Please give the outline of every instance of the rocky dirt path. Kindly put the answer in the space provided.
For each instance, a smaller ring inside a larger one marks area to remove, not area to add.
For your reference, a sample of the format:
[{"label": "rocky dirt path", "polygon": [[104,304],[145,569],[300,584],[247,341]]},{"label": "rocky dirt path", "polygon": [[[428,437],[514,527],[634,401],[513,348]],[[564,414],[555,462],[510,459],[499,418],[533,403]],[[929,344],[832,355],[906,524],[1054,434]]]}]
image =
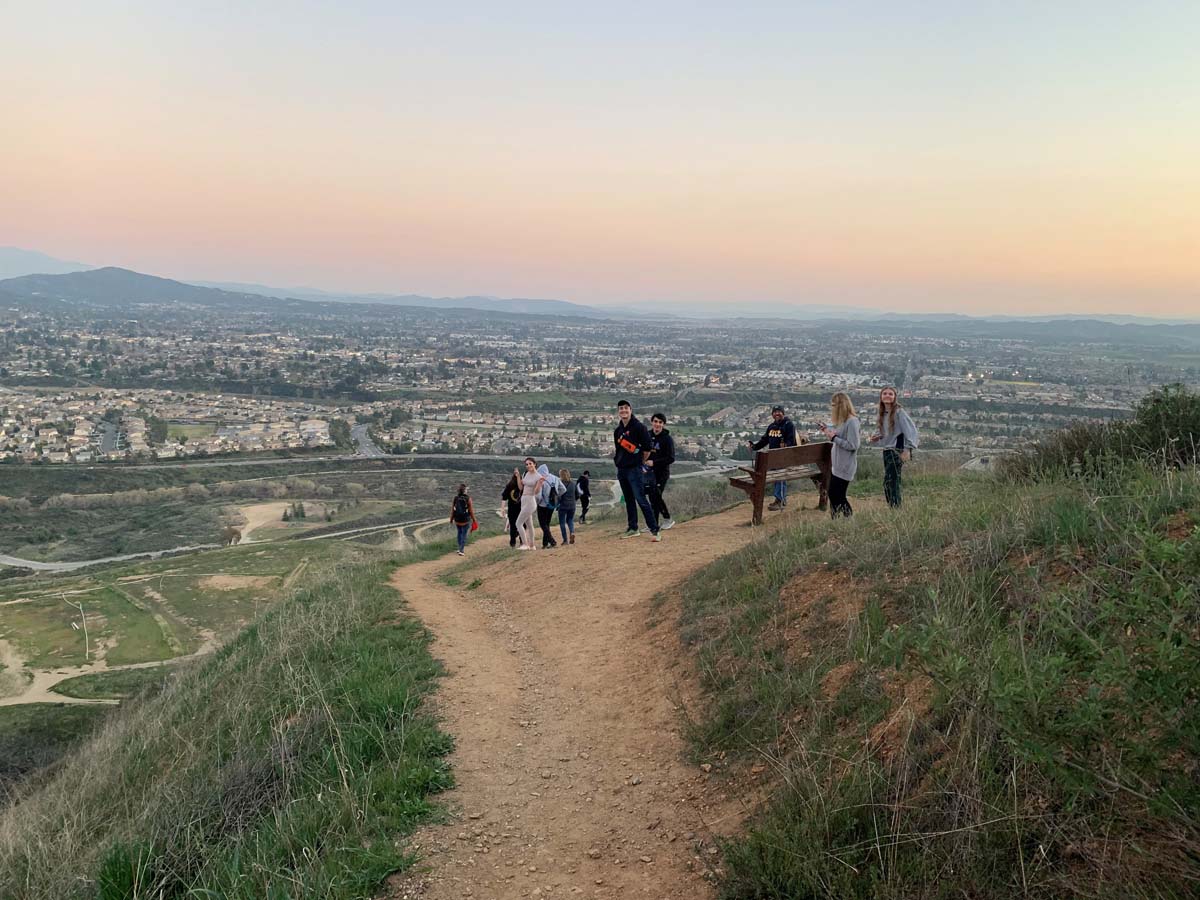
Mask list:
[{"label": "rocky dirt path", "polygon": [[467,561],[501,547],[502,559],[460,572],[461,587],[450,587],[438,577],[463,562],[457,555],[397,570],[393,584],[435,635],[433,652],[449,670],[438,691],[439,710],[457,745],[452,761],[458,786],[449,796],[452,821],[425,829],[413,841],[423,862],[418,872],[398,877],[384,893],[388,898],[647,897],[665,900],[712,896],[706,876],[717,858],[712,835],[736,827],[743,807],[723,795],[722,786],[686,758],[678,700],[694,691],[692,675],[681,661],[673,614],[653,611],[652,598],[701,566],[762,534],[748,527],[749,507],[745,503],[730,511],[675,526],[660,543],[616,537],[618,524],[584,526],[574,547],[510,554],[504,537],[472,544]]}]

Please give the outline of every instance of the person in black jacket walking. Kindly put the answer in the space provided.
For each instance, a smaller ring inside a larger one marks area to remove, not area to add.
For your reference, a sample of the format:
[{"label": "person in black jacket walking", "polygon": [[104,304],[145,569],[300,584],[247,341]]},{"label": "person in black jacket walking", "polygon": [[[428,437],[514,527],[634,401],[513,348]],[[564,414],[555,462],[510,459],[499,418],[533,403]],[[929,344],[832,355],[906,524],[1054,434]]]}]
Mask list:
[{"label": "person in black jacket walking", "polygon": [[666,419],[664,414],[660,412],[653,415],[651,421],[651,453],[645,464],[645,485],[647,495],[659,519],[660,529],[670,529],[674,523],[663,496],[670,474],[670,466],[675,460],[675,447],[670,432],[666,428]]},{"label": "person in black jacket walking", "polygon": [[618,404],[619,423],[614,430],[614,461],[626,508],[628,528],[622,537],[635,537],[639,535],[637,512],[640,507],[653,542],[659,542],[661,538],[656,514],[647,497],[643,477],[643,469],[651,451],[651,441],[649,433],[645,427],[632,413],[628,400],[621,400]]},{"label": "person in black jacket walking", "polygon": [[[749,447],[755,451],[765,448],[770,449],[797,446],[796,427],[786,415],[783,406],[776,405],[772,410],[772,421],[761,438],[756,442],[748,442]],[[786,506],[787,498],[787,481],[774,481],[774,500],[767,508],[771,510],[780,510]]]},{"label": "person in black jacket walking", "polygon": [[581,513],[579,523],[585,525],[590,499],[590,470],[585,470],[577,480]]}]

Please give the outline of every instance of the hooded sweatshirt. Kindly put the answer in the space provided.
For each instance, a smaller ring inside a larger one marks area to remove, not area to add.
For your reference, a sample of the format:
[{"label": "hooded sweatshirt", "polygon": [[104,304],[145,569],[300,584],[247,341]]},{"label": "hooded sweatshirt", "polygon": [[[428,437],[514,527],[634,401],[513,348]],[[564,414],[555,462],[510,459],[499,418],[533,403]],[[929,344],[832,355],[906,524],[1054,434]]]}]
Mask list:
[{"label": "hooded sweatshirt", "polygon": [[772,421],[768,426],[762,437],[751,446],[756,451],[764,448],[771,449],[777,449],[781,447],[790,447],[798,445],[795,427],[791,420],[785,416],[778,422]]},{"label": "hooded sweatshirt", "polygon": [[563,483],[557,476],[552,474],[547,465],[543,464],[537,468],[537,473],[545,478],[537,497],[537,506],[542,507],[550,507],[550,490],[556,490],[556,497],[561,497],[565,491]]},{"label": "hooded sweatshirt", "polygon": [[614,431],[615,454],[614,459],[615,464],[618,469],[624,469],[633,468],[642,464],[643,460],[643,453],[651,449],[649,430],[632,414],[627,425],[618,424]]},{"label": "hooded sweatshirt", "polygon": [[650,431],[651,453],[649,459],[655,464],[647,470],[651,472],[661,481],[669,477],[671,464],[675,461],[675,446],[669,430],[664,427],[658,435],[654,434],[653,430]]},{"label": "hooded sweatshirt", "polygon": [[908,413],[901,407],[895,411],[895,427],[894,432],[890,427],[891,416],[884,414],[883,419],[883,426],[879,443],[880,449],[915,450],[918,445],[918,435],[916,427]]}]

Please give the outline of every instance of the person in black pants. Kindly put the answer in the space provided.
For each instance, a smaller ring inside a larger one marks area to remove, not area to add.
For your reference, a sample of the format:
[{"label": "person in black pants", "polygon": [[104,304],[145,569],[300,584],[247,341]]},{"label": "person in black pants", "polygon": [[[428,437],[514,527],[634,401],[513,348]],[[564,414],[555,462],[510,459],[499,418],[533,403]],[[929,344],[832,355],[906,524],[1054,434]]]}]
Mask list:
[{"label": "person in black pants", "polygon": [[659,519],[660,529],[670,529],[674,524],[663,495],[670,476],[670,466],[675,460],[675,449],[673,439],[666,427],[666,419],[664,414],[660,412],[653,415],[651,421],[651,454],[645,465],[645,481],[646,493]]},{"label": "person in black pants", "polygon": [[585,469],[581,476],[576,480],[579,488],[579,497],[581,512],[579,523],[586,524],[587,513],[590,502],[590,471]]},{"label": "person in black pants", "polygon": [[641,534],[638,527],[638,508],[642,511],[653,542],[661,542],[657,516],[646,495],[643,469],[651,451],[651,442],[648,430],[632,413],[628,400],[621,400],[618,404],[619,423],[614,430],[615,453],[614,458],[618,480],[626,506],[628,529],[621,537],[628,538],[635,537]]},{"label": "person in black pants", "polygon": [[518,539],[518,531],[516,523],[521,511],[521,498],[522,488],[519,469],[514,468],[512,477],[504,489],[501,499],[505,505],[510,537],[510,547],[516,547]]}]

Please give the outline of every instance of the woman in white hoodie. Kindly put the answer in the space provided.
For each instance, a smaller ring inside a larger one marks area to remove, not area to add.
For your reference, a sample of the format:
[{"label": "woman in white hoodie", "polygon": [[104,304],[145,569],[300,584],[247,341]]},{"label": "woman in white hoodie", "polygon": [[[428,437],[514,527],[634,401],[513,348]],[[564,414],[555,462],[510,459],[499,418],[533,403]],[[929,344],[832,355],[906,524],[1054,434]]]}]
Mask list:
[{"label": "woman in white hoodie", "polygon": [[542,545],[543,549],[557,546],[557,542],[550,531],[554,512],[557,507],[557,500],[563,493],[565,488],[561,480],[551,473],[547,465],[543,464],[537,468],[537,474],[542,478],[536,501],[538,521],[543,534]]}]

